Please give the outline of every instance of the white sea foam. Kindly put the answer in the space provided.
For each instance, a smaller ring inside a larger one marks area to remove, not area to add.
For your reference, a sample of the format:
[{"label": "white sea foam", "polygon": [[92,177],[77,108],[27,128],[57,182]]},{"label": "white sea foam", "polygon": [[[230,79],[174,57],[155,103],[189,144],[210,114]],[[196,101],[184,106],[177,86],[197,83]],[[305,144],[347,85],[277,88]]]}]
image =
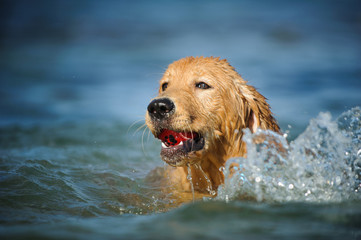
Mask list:
[{"label": "white sea foam", "polygon": [[[338,202],[357,199],[361,199],[361,109],[357,107],[343,113],[338,119],[332,120],[330,113],[320,113],[317,118],[311,120],[306,130],[293,141],[288,143],[284,136],[279,135],[271,131],[258,130],[254,135],[249,130],[245,130],[244,140],[247,145],[247,158],[237,158],[229,160],[223,170],[226,177],[225,183],[219,187],[217,199],[228,201],[228,200],[246,197],[254,198],[258,201],[275,202],[295,201],[310,202]],[[253,143],[255,139],[266,136],[266,141],[258,144]],[[280,151],[283,147],[284,151]]]}]

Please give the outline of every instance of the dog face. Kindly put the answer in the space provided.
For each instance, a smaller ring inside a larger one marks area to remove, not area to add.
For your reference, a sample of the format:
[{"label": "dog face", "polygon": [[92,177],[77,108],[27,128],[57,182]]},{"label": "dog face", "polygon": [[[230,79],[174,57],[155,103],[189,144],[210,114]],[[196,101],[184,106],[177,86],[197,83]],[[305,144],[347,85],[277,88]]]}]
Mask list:
[{"label": "dog face", "polygon": [[263,95],[256,96],[254,88],[247,85],[227,62],[218,58],[188,57],[172,63],[165,72],[160,82],[159,95],[150,102],[146,116],[146,124],[153,134],[162,141],[161,158],[168,164],[174,166],[183,166],[196,163],[201,161],[211,154],[215,155],[226,154],[228,148],[237,148],[242,136],[242,129],[248,127],[254,130],[261,125],[259,106],[252,106],[253,98],[258,97],[260,102],[264,102],[268,108]]}]

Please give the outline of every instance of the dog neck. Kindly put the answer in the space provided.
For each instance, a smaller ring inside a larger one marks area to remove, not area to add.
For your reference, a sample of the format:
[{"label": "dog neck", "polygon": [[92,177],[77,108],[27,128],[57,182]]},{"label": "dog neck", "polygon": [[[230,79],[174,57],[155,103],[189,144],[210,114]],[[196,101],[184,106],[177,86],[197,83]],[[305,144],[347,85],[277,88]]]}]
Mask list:
[{"label": "dog neck", "polygon": [[[203,157],[200,163],[189,166],[191,174],[188,179],[191,177],[191,180],[195,190],[202,192],[206,192],[217,191],[218,186],[224,183],[224,168],[226,164],[227,160],[236,157],[245,157],[246,151],[246,147],[244,142],[242,142],[240,137],[239,141],[236,141],[231,144],[216,144],[217,150]],[[182,167],[185,174],[189,174],[188,167]],[[227,140],[223,139],[219,141],[224,143]]]}]

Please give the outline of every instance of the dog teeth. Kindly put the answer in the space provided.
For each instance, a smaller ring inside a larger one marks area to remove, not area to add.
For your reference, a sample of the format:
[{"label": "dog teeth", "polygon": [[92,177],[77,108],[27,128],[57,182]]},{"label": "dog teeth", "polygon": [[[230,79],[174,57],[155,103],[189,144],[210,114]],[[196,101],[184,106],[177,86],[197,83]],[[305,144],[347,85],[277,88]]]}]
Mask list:
[{"label": "dog teeth", "polygon": [[167,146],[163,141],[162,144],[162,148],[169,148],[174,147],[180,145],[178,146],[182,146],[183,145],[183,141],[182,140],[179,144],[172,146]]}]

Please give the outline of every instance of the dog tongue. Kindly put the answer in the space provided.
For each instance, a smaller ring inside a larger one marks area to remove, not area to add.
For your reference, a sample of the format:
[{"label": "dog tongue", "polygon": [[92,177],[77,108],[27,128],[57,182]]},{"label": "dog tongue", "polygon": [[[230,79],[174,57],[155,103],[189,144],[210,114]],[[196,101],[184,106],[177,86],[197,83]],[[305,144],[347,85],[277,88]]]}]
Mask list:
[{"label": "dog tongue", "polygon": [[179,144],[183,141],[186,141],[187,139],[191,139],[196,137],[198,135],[195,133],[187,132],[183,132],[181,133],[166,129],[165,129],[159,134],[158,138],[168,146],[175,146]]}]

